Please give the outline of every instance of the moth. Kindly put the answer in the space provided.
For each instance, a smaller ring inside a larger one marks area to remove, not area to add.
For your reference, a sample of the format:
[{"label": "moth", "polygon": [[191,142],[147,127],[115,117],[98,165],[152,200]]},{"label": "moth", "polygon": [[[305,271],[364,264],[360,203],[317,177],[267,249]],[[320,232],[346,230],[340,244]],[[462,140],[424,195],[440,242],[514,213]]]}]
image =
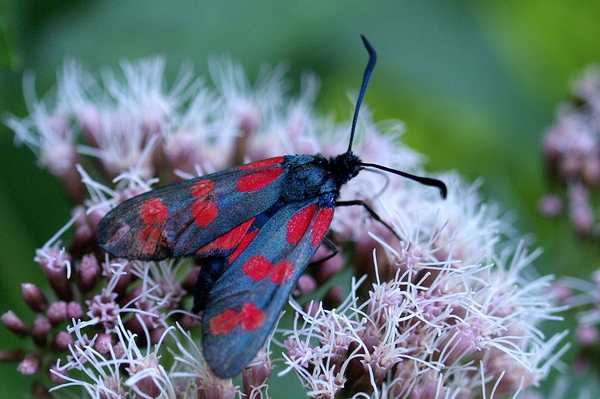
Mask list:
[{"label": "moth", "polygon": [[116,257],[152,261],[180,257],[201,257],[202,266],[194,294],[194,311],[202,311],[202,348],[205,359],[215,375],[222,378],[230,378],[241,372],[251,361],[267,339],[298,280],[322,243],[328,243],[326,235],[337,206],[362,205],[378,220],[383,223],[367,204],[361,201],[339,201],[341,187],[365,168],[374,168],[402,176],[439,189],[444,198],[447,191],[445,184],[439,180],[418,176],[363,161],[351,151],[359,110],[377,57],[374,49],[365,37],[360,36],[369,55],[354,113],[348,149],[345,153],[329,158],[318,155],[286,155],[259,161],[155,189],[127,200],[110,211],[100,222],[97,231],[98,243],[103,250]]}]

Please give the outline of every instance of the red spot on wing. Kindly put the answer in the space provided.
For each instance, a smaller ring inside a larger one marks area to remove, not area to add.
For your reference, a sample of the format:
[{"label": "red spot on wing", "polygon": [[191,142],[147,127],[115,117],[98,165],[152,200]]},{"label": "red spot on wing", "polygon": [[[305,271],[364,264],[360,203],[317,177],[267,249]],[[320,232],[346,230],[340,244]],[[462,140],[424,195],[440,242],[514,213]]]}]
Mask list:
[{"label": "red spot on wing", "polygon": [[245,235],[241,240],[239,244],[229,258],[230,263],[233,263],[239,256],[248,246],[252,241],[258,232],[258,230],[256,230],[252,232]]},{"label": "red spot on wing", "polygon": [[199,198],[204,197],[208,195],[214,190],[215,184],[213,181],[209,180],[201,180],[197,182],[192,186],[192,196]]},{"label": "red spot on wing", "polygon": [[265,317],[265,312],[259,309],[257,306],[252,303],[247,303],[243,305],[239,317],[240,325],[245,332],[253,331],[261,327],[264,321]]},{"label": "red spot on wing", "polygon": [[215,184],[212,180],[200,180],[193,185],[191,190],[193,197],[198,198],[191,207],[192,214],[198,226],[204,227],[210,224],[218,215],[218,207],[214,201],[214,197],[212,194],[214,190]]},{"label": "red spot on wing", "polygon": [[261,310],[253,303],[245,303],[237,314],[232,308],[225,311],[212,318],[209,322],[209,326],[211,334],[216,335],[227,334],[233,331],[237,327],[239,326],[246,332],[255,330],[259,328],[263,325],[265,318],[265,312]]},{"label": "red spot on wing", "polygon": [[282,283],[291,279],[294,273],[294,266],[289,260],[284,260],[276,265],[273,270],[271,274],[271,281],[278,284]]},{"label": "red spot on wing", "polygon": [[206,198],[199,199],[195,201],[191,208],[192,214],[198,226],[204,227],[208,225],[217,217],[218,213],[218,207],[214,202],[210,200]]},{"label": "red spot on wing", "polygon": [[309,227],[314,215],[316,209],[316,205],[312,205],[303,209],[297,213],[288,221],[287,226],[287,233],[286,238],[288,242],[293,244],[299,242],[306,232]]},{"label": "red spot on wing", "polygon": [[160,198],[151,198],[143,203],[141,206],[141,212],[140,216],[142,220],[146,223],[160,223],[165,221],[169,214],[168,207],[164,205]]},{"label": "red spot on wing", "polygon": [[240,166],[237,170],[242,170],[258,168],[262,167],[271,166],[277,164],[282,163],[284,158],[282,155],[281,157],[277,157],[263,160],[255,162]]},{"label": "red spot on wing", "polygon": [[[231,230],[214,240],[198,250],[196,254],[200,254],[209,253],[215,251],[227,251],[231,250],[236,247],[236,245],[240,244],[249,229],[254,221],[255,217],[249,220]],[[230,260],[233,262],[233,259]]]},{"label": "red spot on wing", "polygon": [[209,323],[210,327],[210,330],[213,335],[226,334],[232,332],[239,323],[237,315],[234,310],[230,309],[223,312],[211,319]]},{"label": "red spot on wing", "polygon": [[261,280],[265,278],[270,274],[274,267],[272,263],[267,259],[262,256],[258,255],[254,256],[244,263],[243,267],[243,271],[245,275],[256,281]]},{"label": "red spot on wing", "polygon": [[169,213],[168,207],[164,204],[160,198],[152,198],[141,204],[140,217],[144,223],[136,239],[137,249],[140,253],[147,254],[154,254],[156,250],[157,245],[161,245],[163,228]]},{"label": "red spot on wing", "polygon": [[282,283],[291,279],[294,273],[294,266],[290,261],[286,260],[281,261],[277,265],[273,265],[270,261],[261,255],[257,255],[249,259],[243,266],[243,273],[255,281],[262,280],[270,276],[271,282],[278,284]]},{"label": "red spot on wing", "polygon": [[273,168],[263,169],[248,173],[240,178],[237,183],[237,190],[241,192],[257,191],[266,187],[276,179],[283,173],[284,169],[280,167],[271,167]]},{"label": "red spot on wing", "polygon": [[312,232],[311,243],[315,246],[322,242],[326,234],[334,214],[334,208],[322,208],[319,212],[312,227]]}]

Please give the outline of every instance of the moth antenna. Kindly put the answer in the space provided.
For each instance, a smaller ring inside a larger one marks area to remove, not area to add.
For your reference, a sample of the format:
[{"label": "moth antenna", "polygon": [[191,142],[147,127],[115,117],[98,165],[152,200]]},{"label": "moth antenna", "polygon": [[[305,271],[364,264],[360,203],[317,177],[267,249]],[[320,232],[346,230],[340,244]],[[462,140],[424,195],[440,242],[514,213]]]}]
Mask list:
[{"label": "moth antenna", "polygon": [[[349,144],[347,152],[351,152],[352,145],[356,127],[359,112],[368,84],[371,75],[374,69],[377,59],[376,51],[366,38],[362,34],[361,37],[363,43],[369,54],[369,59],[363,75],[362,85],[358,96],[353,117]],[[419,176],[375,164],[361,162],[360,165],[364,167],[370,167],[382,170],[402,176],[428,186],[436,187],[440,190],[442,198],[446,198],[447,194],[447,187],[443,182],[437,179]]]},{"label": "moth antenna", "polygon": [[440,190],[441,196],[445,199],[447,195],[447,186],[442,181],[437,179],[414,175],[409,173],[386,167],[381,165],[369,163],[365,163],[361,162],[359,166],[375,168],[386,171],[387,172],[399,175],[404,177],[418,182],[424,185],[436,187]]},{"label": "moth antenna", "polygon": [[349,144],[347,152],[351,152],[352,145],[359,112],[363,98],[365,94],[371,74],[374,69],[377,59],[377,55],[375,50],[365,37],[362,34],[361,37],[363,43],[369,54],[369,59],[363,75],[362,85],[358,96],[353,117],[350,137]]}]

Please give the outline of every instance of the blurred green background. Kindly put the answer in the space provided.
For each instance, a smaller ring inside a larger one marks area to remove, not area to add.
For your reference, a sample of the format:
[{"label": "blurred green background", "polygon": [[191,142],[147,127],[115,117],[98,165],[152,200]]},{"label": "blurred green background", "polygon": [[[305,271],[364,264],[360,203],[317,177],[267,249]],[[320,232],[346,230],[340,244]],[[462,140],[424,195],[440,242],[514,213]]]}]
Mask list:
[{"label": "blurred green background", "polygon": [[[572,231],[565,217],[548,221],[537,214],[537,202],[549,189],[540,148],[541,133],[553,123],[557,105],[568,97],[568,84],[586,65],[600,60],[600,4],[597,0],[419,1],[302,1],[84,0],[70,1],[26,0],[0,1],[0,115],[26,116],[22,90],[23,70],[34,70],[40,97],[56,83],[56,72],[66,57],[76,57],[96,74],[102,65],[117,66],[120,59],[167,54],[169,78],[174,78],[183,61],[192,61],[199,74],[206,75],[208,56],[227,54],[244,65],[252,79],[262,64],[286,61],[297,89],[302,70],[313,70],[320,76],[322,85],[318,106],[323,113],[332,112],[340,119],[349,117],[353,108],[346,91],[358,89],[366,57],[358,34],[366,35],[378,51],[379,59],[366,99],[377,121],[396,117],[408,123],[406,143],[429,157],[429,171],[456,169],[472,181],[482,177],[481,195],[511,212],[520,231],[546,250],[536,263],[540,273],[586,277],[599,266],[598,242],[581,241]],[[0,124],[0,314],[12,308],[29,323],[31,319],[20,298],[21,282],[43,283],[42,276],[33,260],[35,248],[40,247],[69,219],[69,206],[58,182],[48,173],[37,168],[34,156],[26,147],[14,147],[12,131]],[[25,397],[31,379],[17,375],[12,365],[0,365],[0,397]],[[18,346],[20,342],[0,327],[1,348]]]}]

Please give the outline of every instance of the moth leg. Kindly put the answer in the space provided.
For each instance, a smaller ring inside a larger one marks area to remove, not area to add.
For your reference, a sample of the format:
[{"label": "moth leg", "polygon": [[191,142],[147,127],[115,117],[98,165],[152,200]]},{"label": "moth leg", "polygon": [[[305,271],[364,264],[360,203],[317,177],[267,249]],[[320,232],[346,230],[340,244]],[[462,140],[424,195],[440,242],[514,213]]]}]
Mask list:
[{"label": "moth leg", "polygon": [[320,264],[332,258],[339,253],[339,251],[338,247],[329,240],[325,237],[322,242],[330,251],[332,252],[323,258],[309,263],[309,267],[315,266]]},{"label": "moth leg", "polygon": [[380,217],[368,204],[361,200],[352,200],[350,201],[338,201],[336,206],[352,206],[359,205],[363,207],[370,215],[373,219],[380,223],[384,226],[397,238],[402,241],[401,237],[392,229],[392,227],[382,220]]}]

